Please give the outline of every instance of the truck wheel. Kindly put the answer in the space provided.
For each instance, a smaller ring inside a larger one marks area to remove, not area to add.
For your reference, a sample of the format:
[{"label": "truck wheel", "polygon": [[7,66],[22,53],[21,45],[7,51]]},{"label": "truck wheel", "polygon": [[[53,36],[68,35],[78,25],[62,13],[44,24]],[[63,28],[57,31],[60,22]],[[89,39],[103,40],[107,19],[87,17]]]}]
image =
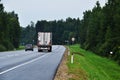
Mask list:
[{"label": "truck wheel", "polygon": [[42,50],[38,50],[38,52],[42,52]]},{"label": "truck wheel", "polygon": [[50,45],[50,50],[47,51],[50,52],[52,51],[52,47]]}]

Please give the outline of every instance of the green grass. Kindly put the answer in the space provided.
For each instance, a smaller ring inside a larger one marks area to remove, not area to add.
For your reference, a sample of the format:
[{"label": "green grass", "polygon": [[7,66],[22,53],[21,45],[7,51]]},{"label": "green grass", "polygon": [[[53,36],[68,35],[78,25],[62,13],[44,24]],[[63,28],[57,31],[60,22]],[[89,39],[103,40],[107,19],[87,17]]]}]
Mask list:
[{"label": "green grass", "polygon": [[18,46],[20,47],[15,50],[21,50],[25,49],[25,46]]},{"label": "green grass", "polygon": [[74,54],[74,62],[72,65],[70,62],[70,55],[68,61],[68,62],[69,74],[73,75],[74,76],[69,79],[70,80],[120,80],[120,66],[115,62],[109,59],[105,58],[99,56],[94,54],[94,53],[87,51],[84,50],[79,47],[79,45],[73,45],[75,46],[71,46],[70,49],[71,54],[73,52],[78,54]]}]

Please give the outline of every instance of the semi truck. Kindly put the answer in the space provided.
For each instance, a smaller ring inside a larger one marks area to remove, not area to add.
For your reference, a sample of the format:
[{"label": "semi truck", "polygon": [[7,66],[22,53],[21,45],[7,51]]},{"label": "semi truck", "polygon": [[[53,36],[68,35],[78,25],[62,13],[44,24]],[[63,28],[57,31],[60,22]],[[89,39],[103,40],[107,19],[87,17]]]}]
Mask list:
[{"label": "semi truck", "polygon": [[38,48],[38,52],[46,51],[47,50],[49,52],[53,51],[52,50],[52,33],[50,32],[38,32],[38,43],[37,44]]}]

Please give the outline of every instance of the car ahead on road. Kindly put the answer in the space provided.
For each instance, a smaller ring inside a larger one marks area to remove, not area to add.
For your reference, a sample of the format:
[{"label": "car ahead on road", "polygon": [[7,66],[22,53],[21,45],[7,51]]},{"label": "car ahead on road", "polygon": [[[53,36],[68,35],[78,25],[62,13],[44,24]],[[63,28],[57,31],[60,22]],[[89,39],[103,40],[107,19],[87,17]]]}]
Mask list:
[{"label": "car ahead on road", "polygon": [[25,47],[25,51],[29,50],[33,51],[33,45],[31,44],[26,44]]}]

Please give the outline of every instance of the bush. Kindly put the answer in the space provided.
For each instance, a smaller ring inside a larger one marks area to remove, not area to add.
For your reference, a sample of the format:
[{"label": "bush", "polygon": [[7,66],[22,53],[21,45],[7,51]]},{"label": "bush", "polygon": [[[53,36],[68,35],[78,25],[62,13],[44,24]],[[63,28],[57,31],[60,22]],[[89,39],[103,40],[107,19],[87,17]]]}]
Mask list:
[{"label": "bush", "polygon": [[6,51],[6,48],[2,45],[0,45],[0,51]]}]

